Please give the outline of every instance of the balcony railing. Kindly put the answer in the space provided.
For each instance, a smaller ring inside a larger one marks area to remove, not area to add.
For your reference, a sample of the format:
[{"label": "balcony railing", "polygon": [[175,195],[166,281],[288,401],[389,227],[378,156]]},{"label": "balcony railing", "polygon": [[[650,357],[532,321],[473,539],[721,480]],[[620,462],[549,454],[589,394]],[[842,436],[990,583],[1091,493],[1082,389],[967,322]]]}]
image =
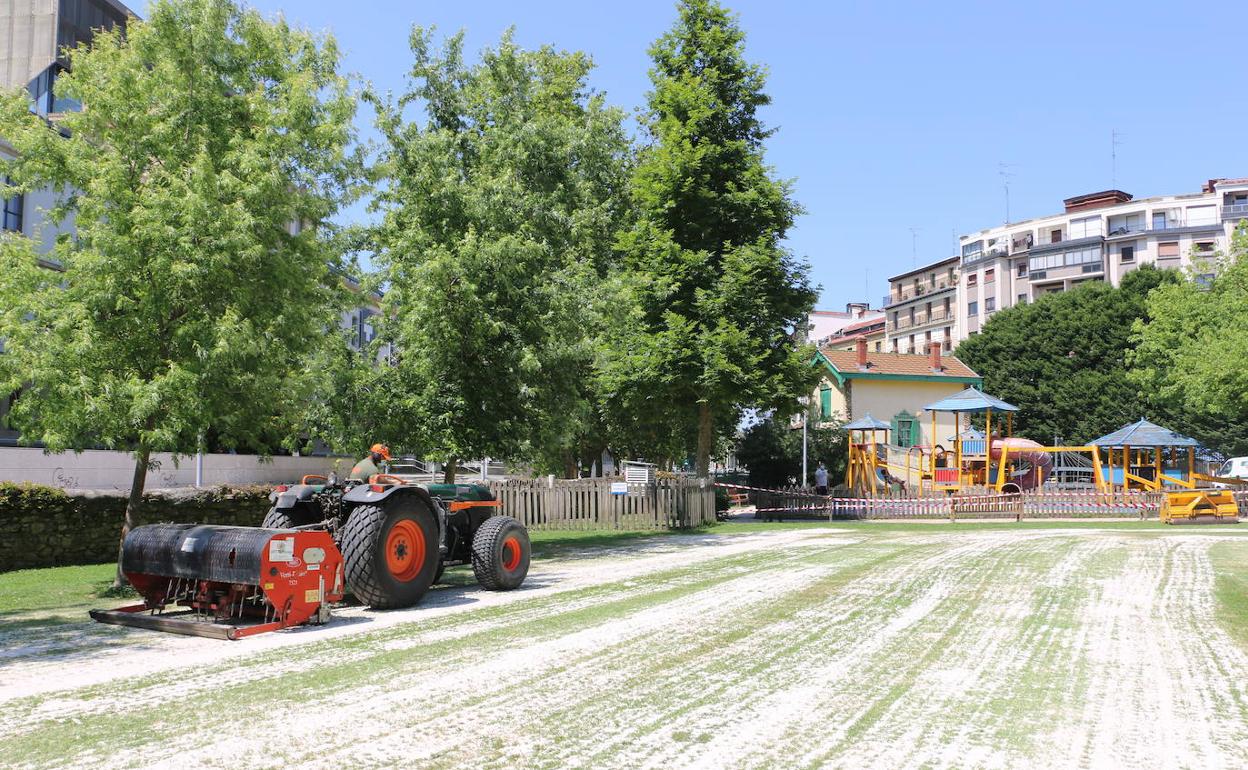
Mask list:
[{"label": "balcony railing", "polygon": [[912,288],[897,292],[884,298],[884,307],[904,302],[919,297],[925,296],[949,288],[953,285],[946,280],[940,280],[933,286],[927,283],[921,284],[917,289]]},{"label": "balcony railing", "polygon": [[898,318],[894,325],[894,329],[904,329],[949,320],[953,315],[947,312],[943,309],[934,309],[929,313],[916,313],[912,319],[910,316],[902,316]]},{"label": "balcony railing", "polygon": [[1248,203],[1243,204],[1233,204],[1222,206],[1222,219],[1224,220],[1248,217]]}]

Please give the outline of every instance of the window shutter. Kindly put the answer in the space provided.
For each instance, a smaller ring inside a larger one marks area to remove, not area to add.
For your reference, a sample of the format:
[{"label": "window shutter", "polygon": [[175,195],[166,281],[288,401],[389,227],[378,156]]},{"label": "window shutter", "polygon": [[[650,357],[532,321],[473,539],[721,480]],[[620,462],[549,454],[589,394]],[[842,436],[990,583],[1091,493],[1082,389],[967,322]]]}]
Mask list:
[{"label": "window shutter", "polygon": [[829,419],[831,416],[832,405],[831,394],[831,388],[826,383],[821,386],[820,395],[820,414],[822,419]]},{"label": "window shutter", "polygon": [[911,428],[912,432],[911,439],[911,446],[918,446],[922,445],[921,425],[919,419],[916,417],[911,423]]}]

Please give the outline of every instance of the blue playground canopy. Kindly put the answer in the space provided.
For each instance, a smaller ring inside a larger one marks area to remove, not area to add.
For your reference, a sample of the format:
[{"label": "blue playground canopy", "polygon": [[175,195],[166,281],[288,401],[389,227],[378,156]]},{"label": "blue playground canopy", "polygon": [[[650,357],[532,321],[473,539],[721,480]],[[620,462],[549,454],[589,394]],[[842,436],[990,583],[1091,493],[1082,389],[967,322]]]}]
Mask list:
[{"label": "blue playground canopy", "polygon": [[1105,448],[1137,447],[1142,448],[1173,447],[1200,447],[1199,443],[1195,440],[1143,419],[1137,422],[1123,427],[1118,430],[1094,440],[1091,444]]},{"label": "blue playground canopy", "polygon": [[995,411],[1012,412],[1018,411],[1018,407],[986,394],[973,387],[969,387],[962,392],[926,406],[924,410],[931,411],[969,413],[985,412],[991,410]]},{"label": "blue playground canopy", "polygon": [[874,418],[867,412],[864,416],[845,425],[843,429],[848,431],[853,430],[891,430],[891,425]]}]

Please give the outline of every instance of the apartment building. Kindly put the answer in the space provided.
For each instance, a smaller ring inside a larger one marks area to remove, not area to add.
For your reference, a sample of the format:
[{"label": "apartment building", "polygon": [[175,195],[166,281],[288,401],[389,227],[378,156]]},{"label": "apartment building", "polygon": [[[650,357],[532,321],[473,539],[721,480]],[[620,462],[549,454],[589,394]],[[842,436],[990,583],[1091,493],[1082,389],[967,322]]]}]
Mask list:
[{"label": "apartment building", "polygon": [[885,352],[886,342],[886,317],[882,311],[872,311],[868,317],[845,326],[832,334],[825,337],[819,342],[820,347],[833,350],[852,351],[856,350],[858,340],[865,340],[868,350],[875,352]]},{"label": "apartment building", "polygon": [[1183,268],[1202,264],[1200,256],[1226,249],[1236,224],[1248,218],[1248,178],[1208,180],[1197,193],[1136,199],[1121,190],[1109,190],[1065,199],[1063,213],[985,229],[962,237],[954,343],[978,332],[995,311],[1031,300],[1046,293],[1064,291],[1085,281],[1105,281],[1117,286],[1122,276],[1146,263],[1162,268]]},{"label": "apartment building", "polygon": [[881,311],[871,309],[869,302],[851,302],[846,305],[845,311],[825,310],[812,310],[807,318],[805,337],[803,341],[819,343],[833,335],[841,333],[846,327],[860,322],[884,317]]},{"label": "apartment building", "polygon": [[885,298],[886,346],[891,353],[923,354],[931,349],[931,342],[940,343],[942,352],[950,352],[958,339],[957,324],[958,282],[960,259],[955,256],[889,278],[890,294]]}]

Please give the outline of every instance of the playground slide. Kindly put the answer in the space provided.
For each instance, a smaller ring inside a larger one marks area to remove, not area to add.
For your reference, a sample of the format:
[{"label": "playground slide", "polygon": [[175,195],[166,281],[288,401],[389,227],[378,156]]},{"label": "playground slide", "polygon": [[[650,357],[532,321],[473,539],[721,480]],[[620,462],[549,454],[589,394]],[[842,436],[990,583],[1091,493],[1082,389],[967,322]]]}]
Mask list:
[{"label": "playground slide", "polygon": [[1048,452],[1028,451],[1044,446],[1036,442],[1021,438],[993,439],[992,446],[992,458],[995,462],[1000,460],[1003,447],[1009,447],[1007,461],[1022,462],[1028,463],[1029,469],[1010,478],[1006,482],[1016,484],[1020,490],[1026,491],[1040,486],[1049,474],[1053,464],[1052,456]]}]

